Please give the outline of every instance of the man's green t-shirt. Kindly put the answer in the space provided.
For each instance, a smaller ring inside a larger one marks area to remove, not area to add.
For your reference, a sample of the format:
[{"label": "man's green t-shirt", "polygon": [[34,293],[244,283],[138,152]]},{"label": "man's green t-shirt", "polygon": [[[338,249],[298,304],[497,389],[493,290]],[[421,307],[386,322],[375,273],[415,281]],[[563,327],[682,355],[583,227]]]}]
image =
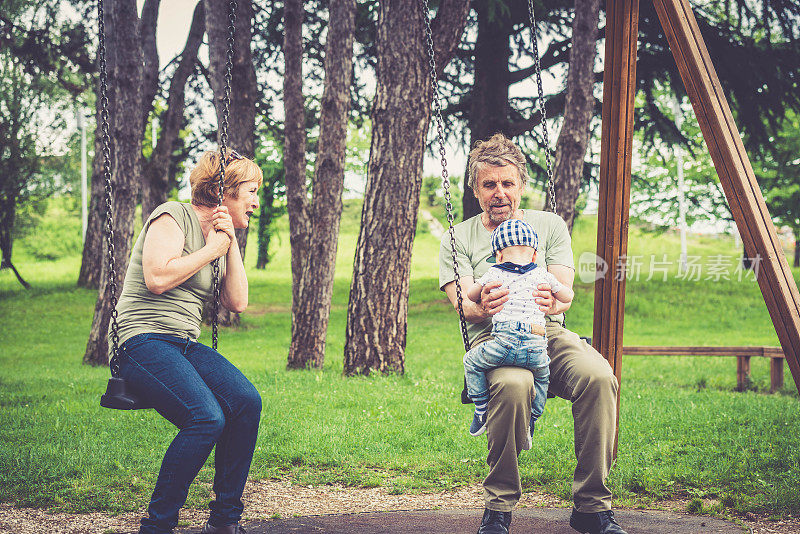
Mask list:
[{"label": "man's green t-shirt", "polygon": [[[494,264],[491,248],[491,233],[483,225],[480,214],[454,226],[456,246],[456,258],[459,276],[470,276],[476,281]],[[537,233],[539,245],[537,259],[537,263],[543,263],[545,267],[549,265],[563,265],[574,269],[574,263],[570,237],[566,224],[561,217],[553,213],[528,209],[523,211],[523,220],[530,224]],[[455,280],[449,231],[444,233],[440,247],[439,284],[442,291],[444,286]],[[492,323],[490,318],[480,323],[467,323],[469,339],[471,343],[482,334],[491,331]],[[547,320],[555,320],[563,323],[563,314],[547,316]]]},{"label": "man's green t-shirt", "polygon": [[[150,292],[145,284],[142,263],[142,255],[145,236],[153,220],[166,213],[175,220],[185,235],[182,257],[188,255],[205,246],[205,239],[199,219],[189,203],[170,201],[157,207],[147,220],[133,248],[121,295],[117,305],[120,345],[133,336],[143,333],[162,333],[195,340],[199,337],[203,305],[212,299],[212,265],[208,264],[180,285],[159,295]],[[220,258],[220,272],[224,274],[225,256]]]}]

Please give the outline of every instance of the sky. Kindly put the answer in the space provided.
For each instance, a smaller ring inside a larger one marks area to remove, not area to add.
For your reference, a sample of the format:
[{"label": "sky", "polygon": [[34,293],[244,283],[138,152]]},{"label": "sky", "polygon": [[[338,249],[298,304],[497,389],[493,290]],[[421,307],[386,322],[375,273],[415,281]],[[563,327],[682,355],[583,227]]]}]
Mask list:
[{"label": "sky", "polygon": [[[160,2],[159,14],[157,25],[157,46],[161,65],[165,65],[183,49],[189,30],[193,13],[198,0],[168,0]],[[140,13],[145,0],[136,0]]]}]

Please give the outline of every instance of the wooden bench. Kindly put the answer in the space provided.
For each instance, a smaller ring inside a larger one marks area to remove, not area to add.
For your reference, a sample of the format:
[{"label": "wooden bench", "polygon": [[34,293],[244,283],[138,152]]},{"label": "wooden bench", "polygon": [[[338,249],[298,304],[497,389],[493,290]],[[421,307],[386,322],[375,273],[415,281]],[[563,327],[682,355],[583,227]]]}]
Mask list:
[{"label": "wooden bench", "polygon": [[737,391],[745,391],[750,383],[750,357],[767,357],[771,359],[770,374],[770,394],[780,390],[784,384],[783,373],[784,355],[782,349],[778,347],[730,346],[724,347],[684,346],[623,346],[623,355],[694,356],[737,356]]}]

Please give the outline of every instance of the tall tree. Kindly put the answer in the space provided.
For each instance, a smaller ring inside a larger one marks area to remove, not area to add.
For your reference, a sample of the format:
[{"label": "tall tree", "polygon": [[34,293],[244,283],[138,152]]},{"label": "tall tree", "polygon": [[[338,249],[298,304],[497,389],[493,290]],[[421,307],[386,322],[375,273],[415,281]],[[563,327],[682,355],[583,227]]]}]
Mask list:
[{"label": "tall tree", "polygon": [[292,339],[288,357],[288,368],[323,367],[327,330],[331,304],[336,256],[341,216],[347,129],[353,61],[353,50],[356,4],[355,0],[331,0],[329,4],[329,19],[325,59],[325,81],[321,104],[320,125],[311,211],[314,229],[309,238],[310,246],[303,258],[298,306],[293,306]]},{"label": "tall tree", "polygon": [[[95,130],[94,151],[95,156],[92,163],[92,173],[90,181],[90,197],[89,202],[87,228],[84,240],[81,263],[77,283],[78,287],[93,289],[99,288],[102,275],[104,253],[103,242],[103,224],[105,211],[102,154],[103,149],[101,131],[100,106],[99,96],[96,100],[95,120],[96,124]],[[111,43],[107,41],[108,46],[107,61],[107,67],[109,83],[107,91],[109,106],[109,118],[113,125],[116,81],[116,71]],[[106,27],[108,34],[113,34],[108,30],[114,26],[107,22]],[[114,154],[114,143],[112,138],[110,145],[111,153]],[[108,14],[105,18],[111,20]]]},{"label": "tall tree", "polygon": [[597,34],[599,18],[599,0],[575,0],[575,14],[573,19],[571,45],[569,55],[569,67],[566,85],[566,97],[562,127],[558,138],[554,170],[554,187],[555,195],[558,200],[556,212],[564,219],[571,234],[576,212],[575,208],[584,172],[584,164],[590,133],[590,122],[594,114],[594,65],[597,52]]},{"label": "tall tree", "polygon": [[[99,288],[103,266],[103,230],[105,211],[101,135],[95,135],[95,157],[93,163],[91,182],[91,193],[87,227],[82,254],[82,260],[77,283],[78,287]],[[159,85],[159,61],[156,44],[157,19],[161,0],[145,0],[142,9],[141,19],[138,24],[139,40],[139,48],[142,54],[142,75],[141,116],[139,120],[142,129],[139,135],[143,134]],[[113,125],[114,109],[114,97],[117,84],[116,76],[114,39],[106,39],[108,82],[107,92],[109,103],[109,116]],[[111,9],[107,9],[105,27],[107,36],[113,36],[115,29],[113,17],[109,15]],[[100,132],[100,99],[96,97],[96,132]],[[111,149],[114,155],[114,142],[112,138]],[[99,86],[95,93],[99,95]]]},{"label": "tall tree", "polygon": [[186,84],[197,65],[197,55],[205,33],[205,12],[202,0],[196,6],[188,36],[177,66],[171,78],[166,108],[161,117],[161,129],[157,143],[150,157],[145,163],[143,171],[142,190],[142,220],[146,221],[153,209],[168,199],[170,160],[175,149],[184,119]]},{"label": "tall tree", "polygon": [[[99,288],[103,271],[104,257],[103,231],[105,210],[103,168],[103,148],[101,130],[101,116],[100,81],[98,76],[95,80],[95,115],[94,158],[92,163],[87,228],[84,240],[81,263],[77,283],[78,287],[93,289]],[[109,122],[115,124],[115,97],[117,84],[116,71],[116,40],[112,37],[116,34],[114,18],[110,9],[106,9],[104,19],[106,37],[106,65],[108,83],[106,91],[108,102]],[[114,141],[113,136],[110,143],[111,154],[114,155]]]},{"label": "tall tree", "polygon": [[793,259],[793,267],[800,267],[800,157],[800,114],[789,112],[778,129],[771,134],[772,146],[761,160],[761,169],[756,170],[757,177],[771,216],[778,226],[786,226],[790,228],[795,240]]},{"label": "tall tree", "polygon": [[308,255],[311,227],[306,179],[306,139],[304,102],[302,89],[303,75],[303,45],[302,34],[304,15],[304,9],[302,0],[285,0],[284,5],[284,43],[283,47],[285,67],[283,89],[284,113],[285,112],[283,157],[290,231],[292,285],[292,317],[298,316],[300,308],[300,301],[303,290],[303,259]]},{"label": "tall tree", "polygon": [[[106,7],[114,21],[114,32],[106,34],[106,39],[115,42],[114,47],[116,58],[116,85],[114,121],[111,130],[114,138],[113,169],[114,192],[113,197],[115,277],[117,296],[121,293],[122,285],[130,254],[136,199],[141,172],[141,145],[142,133],[140,128],[129,128],[130,124],[141,125],[142,93],[142,74],[143,56],[139,31],[139,20],[135,0],[119,0],[107,3]],[[89,339],[83,361],[93,365],[108,364],[108,345],[107,336],[111,314],[111,300],[108,294],[109,277],[107,271],[107,262],[104,262],[99,292]]]},{"label": "tall tree", "polygon": [[[474,49],[474,80],[468,107],[469,111],[467,124],[469,132],[469,146],[473,148],[477,141],[486,139],[495,133],[500,132],[510,136],[508,129],[510,72],[508,65],[511,54],[510,35],[513,31],[514,22],[509,11],[500,9],[492,2],[477,2],[474,7],[477,14],[477,34]],[[468,177],[465,176],[462,204],[464,219],[480,212],[480,208],[476,199],[468,186]]]},{"label": "tall tree", "polygon": [[[349,375],[366,374],[373,370],[384,372],[404,372],[410,260],[419,202],[423,152],[430,119],[431,88],[428,56],[425,43],[425,25],[416,3],[399,0],[380,1],[377,40],[377,87],[372,116],[372,140],[366,187],[349,301],[344,360],[344,372]],[[442,0],[432,25],[435,48],[434,58],[439,75],[450,60],[463,32],[469,8],[469,0]]]},{"label": "tall tree", "polygon": [[[253,158],[255,154],[255,123],[257,92],[256,76],[251,51],[253,11],[253,3],[249,0],[239,0],[236,5],[234,50],[231,74],[231,85],[228,134],[228,147],[235,149],[246,157]],[[210,81],[213,92],[218,124],[222,124],[225,91],[226,59],[229,33],[228,0],[205,0],[205,16],[209,45],[209,63]],[[239,314],[230,312],[220,305],[219,323],[225,325],[237,325],[239,321]],[[248,228],[236,230],[237,241],[244,259]],[[219,128],[218,136],[222,133]]]},{"label": "tall tree", "polygon": [[56,189],[46,170],[53,155],[49,132],[54,129],[65,130],[60,119],[89,88],[93,66],[87,45],[87,27],[81,17],[65,15],[58,0],[11,0],[4,2],[0,15],[0,127],[0,249],[2,253],[0,269],[11,268],[24,287],[28,286],[12,262],[13,244],[18,208],[47,196]]},{"label": "tall tree", "polygon": [[266,146],[262,137],[260,152],[264,152],[265,148],[271,152],[269,156],[260,158],[257,162],[264,172],[264,184],[261,189],[261,206],[258,218],[258,247],[256,265],[256,269],[264,269],[271,258],[269,251],[271,239],[274,230],[272,226],[275,220],[286,211],[283,203],[276,203],[276,198],[280,195],[285,195],[284,186],[284,170],[282,156],[282,149],[278,153],[279,159],[273,159],[274,153],[271,148],[281,148],[279,144],[272,139],[268,140],[273,146]]},{"label": "tall tree", "polygon": [[[499,132],[511,138],[526,135],[541,122],[537,108],[538,102],[534,96],[511,97],[510,87],[529,78],[536,73],[533,66],[521,66],[532,58],[532,37],[526,0],[508,2],[492,1],[473,3],[475,14],[473,23],[477,31],[475,42],[467,41],[459,54],[460,61],[459,76],[471,73],[473,78],[472,86],[461,87],[450,78],[451,87],[462,94],[449,108],[447,114],[465,116],[469,135],[469,147]],[[537,10],[541,27],[559,29],[565,25],[567,1],[551,0]],[[558,58],[564,58],[570,42],[558,38],[553,40],[541,60],[543,69],[552,66]],[[468,184],[468,176],[464,176],[463,217],[468,218],[479,213],[480,208]],[[565,95],[561,94],[547,96],[546,109],[548,117],[561,113]]]},{"label": "tall tree", "polygon": [[29,79],[22,67],[8,52],[0,51],[0,110],[4,118],[0,131],[0,250],[2,254],[0,269],[11,269],[19,281],[26,289],[30,287],[17,270],[12,261],[13,237],[17,208],[30,189],[32,178],[38,171],[39,158],[36,142],[35,118],[39,107],[38,79]]}]

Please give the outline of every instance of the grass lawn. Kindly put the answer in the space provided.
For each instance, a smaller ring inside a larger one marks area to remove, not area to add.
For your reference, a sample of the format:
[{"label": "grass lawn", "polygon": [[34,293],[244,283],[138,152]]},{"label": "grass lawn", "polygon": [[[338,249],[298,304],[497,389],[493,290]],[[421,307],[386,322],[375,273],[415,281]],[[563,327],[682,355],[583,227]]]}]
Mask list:
[{"label": "grass lawn", "polygon": [[[286,222],[280,220],[273,259],[266,270],[255,270],[255,239],[251,239],[247,258],[251,305],[237,330],[222,329],[220,349],[255,383],[265,403],[251,477],[289,479],[305,484],[340,483],[359,487],[384,486],[397,493],[444,489],[480,482],[485,474],[486,441],[467,434],[471,408],[460,404],[462,350],[456,315],[438,290],[438,241],[420,227],[415,240],[410,298],[406,375],[344,378],[341,373],[348,290],[359,215],[358,205],[348,204],[343,224],[325,366],[321,371],[287,371],[285,365],[290,336],[291,283]],[[148,501],[163,453],[176,430],[153,411],[124,412],[101,409],[98,404],[109,370],[81,365],[97,293],[74,288],[80,259],[75,253],[52,261],[37,260],[21,247],[15,263],[34,288],[25,292],[7,270],[0,273],[0,438],[0,501],[72,511],[137,509]],[[777,515],[800,512],[800,403],[787,367],[784,391],[769,396],[769,359],[754,358],[752,365],[753,391],[736,393],[735,358],[629,357],[624,361],[619,456],[610,480],[617,504],[640,505],[671,496],[705,499],[707,511],[768,511]],[[653,236],[631,228],[629,254],[642,256],[641,275],[627,283],[625,344],[777,345],[777,339],[757,285],[748,277],[739,282],[733,270],[739,253],[732,240],[692,236],[689,250],[707,267],[710,258],[730,257],[730,280],[678,280],[675,266],[647,281],[653,255],[669,254],[674,265],[680,247],[676,235]],[[569,498],[574,461],[570,405],[562,399],[549,400],[531,451],[520,457],[523,486]],[[592,334],[593,286],[578,282],[576,300],[569,315],[569,327],[585,335]],[[588,218],[579,220],[574,233],[574,253],[594,252],[595,223]],[[202,506],[208,498],[213,471],[213,455],[192,488],[189,504]]]}]

